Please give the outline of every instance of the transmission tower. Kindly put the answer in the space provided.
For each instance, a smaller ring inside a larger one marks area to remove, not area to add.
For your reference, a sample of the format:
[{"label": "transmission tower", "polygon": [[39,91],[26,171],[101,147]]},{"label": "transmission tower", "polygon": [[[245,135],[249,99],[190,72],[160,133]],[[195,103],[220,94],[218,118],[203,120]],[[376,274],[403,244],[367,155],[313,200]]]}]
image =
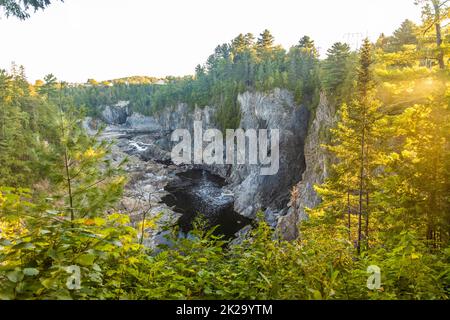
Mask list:
[{"label": "transmission tower", "polygon": [[355,32],[353,33],[345,33],[343,36],[344,41],[348,44],[355,50],[359,50],[362,42],[364,38],[365,37],[363,33]]}]

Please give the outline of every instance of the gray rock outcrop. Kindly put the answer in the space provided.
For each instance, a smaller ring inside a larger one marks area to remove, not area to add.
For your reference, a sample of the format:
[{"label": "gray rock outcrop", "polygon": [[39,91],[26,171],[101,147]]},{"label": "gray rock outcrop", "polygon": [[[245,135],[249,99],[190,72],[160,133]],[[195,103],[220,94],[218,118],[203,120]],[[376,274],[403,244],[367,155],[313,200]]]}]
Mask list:
[{"label": "gray rock outcrop", "polygon": [[299,181],[305,168],[303,149],[307,133],[307,127],[309,115],[309,111],[306,107],[296,105],[292,94],[286,90],[277,89],[269,94],[247,92],[238,96],[242,114],[241,123],[241,129],[280,129],[279,153],[279,169],[277,174],[265,176],[260,174],[262,165],[238,165],[232,167],[230,178],[235,195],[235,210],[244,216],[253,218],[258,210],[264,210],[269,221],[275,215],[282,215],[281,211],[287,204],[291,187]]},{"label": "gray rock outcrop", "polygon": [[156,131],[161,131],[163,128],[158,121],[154,117],[146,116],[142,115],[138,113],[134,113],[129,116],[126,119],[124,123],[127,128],[138,131],[149,131],[147,132]]},{"label": "gray rock outcrop", "polygon": [[305,141],[304,151],[306,167],[300,182],[296,186],[298,194],[294,202],[290,204],[287,215],[280,217],[278,224],[278,228],[284,239],[289,240],[295,239],[298,235],[298,223],[302,220],[307,219],[306,208],[314,208],[322,201],[314,189],[314,185],[318,185],[324,182],[328,174],[331,157],[321,145],[329,142],[330,136],[330,130],[335,124],[337,119],[335,109],[328,101],[325,94],[321,94],[320,101],[315,111],[315,114],[310,123],[308,134]]},{"label": "gray rock outcrop", "polygon": [[120,125],[125,123],[130,115],[131,115],[131,112],[128,106],[130,102],[124,101],[120,101],[116,104],[111,106],[106,106],[102,107],[101,116],[102,120],[106,123],[112,125]]},{"label": "gray rock outcrop", "polygon": [[[335,110],[328,102],[324,94],[321,95],[320,102],[313,114],[306,106],[296,105],[293,96],[288,90],[275,89],[271,93],[247,92],[238,95],[238,101],[241,111],[240,127],[245,130],[250,129],[266,129],[270,130],[279,129],[280,133],[279,149],[280,153],[278,174],[272,175],[260,175],[263,164],[251,165],[235,165],[211,166],[203,165],[199,167],[221,176],[227,180],[227,188],[234,197],[234,210],[245,217],[254,218],[259,209],[263,211],[269,224],[276,228],[284,239],[293,239],[298,236],[297,227],[298,222],[308,217],[305,208],[312,208],[320,204],[320,199],[314,190],[314,185],[322,183],[328,174],[329,156],[321,146],[329,137],[329,130],[336,121]],[[167,108],[152,116],[144,116],[137,113],[131,113],[127,103],[123,102],[111,107],[105,107],[102,113],[103,120],[110,124],[120,124],[120,128],[128,133],[132,131],[150,133],[134,140],[130,145],[141,159],[168,162],[173,144],[170,140],[172,131],[176,129],[188,129],[192,134],[194,121],[202,121],[203,129],[216,128],[214,121],[215,107],[192,108],[183,103]],[[294,203],[290,201],[290,192],[295,187],[299,191]]]}]

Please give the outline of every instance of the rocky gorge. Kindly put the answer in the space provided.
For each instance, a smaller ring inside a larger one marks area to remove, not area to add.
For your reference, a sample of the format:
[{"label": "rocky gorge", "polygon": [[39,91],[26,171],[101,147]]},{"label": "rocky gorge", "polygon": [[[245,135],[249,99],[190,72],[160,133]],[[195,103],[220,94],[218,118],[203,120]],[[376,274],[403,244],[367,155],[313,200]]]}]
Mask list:
[{"label": "rocky gorge", "polygon": [[[295,104],[292,94],[286,90],[276,89],[269,93],[246,92],[237,96],[241,114],[240,129],[280,129],[279,152],[279,170],[277,174],[269,176],[260,175],[260,165],[241,164],[237,165],[176,165],[172,163],[170,153],[172,148],[171,133],[177,129],[186,129],[192,132],[194,121],[201,121],[204,129],[215,128],[215,108],[210,106],[190,108],[187,104],[181,103],[149,116],[132,112],[128,102],[120,101],[115,105],[102,107],[101,119],[107,126],[100,138],[117,141],[113,147],[112,160],[118,162],[128,157],[126,168],[130,178],[118,209],[131,215],[133,223],[158,216],[157,227],[145,229],[145,245],[152,246],[163,243],[168,226],[180,225],[180,234],[186,234],[192,226],[192,221],[197,212],[204,214],[211,225],[220,225],[217,230],[228,238],[243,237],[259,211],[263,212],[265,220],[285,239],[295,239],[298,235],[297,223],[307,217],[305,209],[315,207],[320,201],[314,190],[314,185],[322,182],[326,176],[329,158],[321,146],[326,140],[328,130],[335,122],[335,111],[328,102],[325,95],[321,95],[320,102],[316,108]],[[86,126],[91,130],[96,127],[98,120],[89,119]],[[295,188],[299,196],[292,197],[290,192]]]}]

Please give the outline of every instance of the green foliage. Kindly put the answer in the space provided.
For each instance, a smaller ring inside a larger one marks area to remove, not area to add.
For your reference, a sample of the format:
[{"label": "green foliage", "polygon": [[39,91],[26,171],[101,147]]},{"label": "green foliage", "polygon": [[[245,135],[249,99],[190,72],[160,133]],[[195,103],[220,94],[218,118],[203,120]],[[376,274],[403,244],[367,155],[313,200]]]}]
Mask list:
[{"label": "green foliage", "polygon": [[0,8],[3,9],[7,17],[12,16],[16,17],[22,20],[24,20],[30,17],[30,10],[38,11],[39,10],[43,10],[50,5],[51,1],[49,0],[0,0]]},{"label": "green foliage", "polygon": [[[310,221],[303,223],[301,228],[303,236],[310,246],[323,249],[327,248],[331,254],[324,252],[325,261],[330,264],[337,275],[332,277],[330,272],[325,278],[325,282],[334,279],[333,294],[332,299],[368,299],[375,300],[380,299],[384,300],[401,299],[417,300],[424,299],[448,299],[448,277],[449,271],[448,248],[438,252],[431,252],[417,234],[413,231],[404,230],[393,235],[391,234],[383,240],[383,245],[371,247],[356,258],[354,246],[348,239],[346,228],[329,219],[327,214],[323,215],[316,211],[312,213]],[[372,265],[377,265],[381,271],[381,288],[369,291],[365,284],[368,278],[367,268]]]},{"label": "green foliage", "polygon": [[58,131],[56,124],[56,107],[47,102],[40,96],[36,94],[34,88],[27,83],[22,66],[18,68],[13,64],[11,75],[0,69],[0,184],[12,186],[30,186],[39,179],[42,173],[38,157],[41,146],[56,142]]},{"label": "green foliage", "polygon": [[[86,85],[68,86],[60,83],[50,74],[33,86],[28,83],[22,67],[13,66],[11,74],[0,70],[0,186],[0,202],[0,299],[448,299],[450,276],[450,202],[449,111],[450,91],[448,70],[442,70],[439,59],[446,51],[444,42],[437,46],[428,29],[421,37],[412,23],[405,21],[391,38],[381,37],[375,47],[366,40],[357,58],[345,44],[337,43],[329,50],[327,59],[321,64],[312,40],[305,36],[287,53],[274,43],[273,36],[266,29],[256,41],[251,34],[241,34],[229,43],[218,46],[205,64],[197,66],[195,77],[165,78],[163,84],[154,78],[136,77],[101,82],[91,79]],[[87,135],[82,125],[85,104],[90,115],[98,115],[99,106],[129,99],[135,111],[149,114],[184,101],[191,107],[211,105],[217,108],[216,121],[222,129],[240,126],[238,94],[247,90],[269,91],[277,87],[292,90],[298,103],[314,106],[321,87],[339,104],[339,121],[326,148],[335,156],[328,179],[316,188],[322,198],[322,205],[308,212],[309,220],[299,223],[300,238],[290,242],[281,240],[259,214],[251,230],[239,242],[228,242],[218,237],[199,218],[189,236],[180,237],[175,229],[167,239],[169,244],[152,250],[141,245],[144,227],[153,228],[154,221],[145,221],[135,230],[128,216],[112,213],[126,180],[120,167],[110,162],[110,145],[96,136]],[[367,286],[367,268],[372,264],[381,268],[381,287],[371,291]],[[429,0],[424,13],[437,18],[432,6],[440,1]]]},{"label": "green foliage", "polygon": [[258,38],[257,45],[258,49],[262,51],[270,50],[273,47],[274,43],[274,38],[273,36],[268,29],[266,29],[260,34],[260,38]]},{"label": "green foliage", "polygon": [[319,71],[319,65],[318,54],[313,41],[308,36],[304,36],[299,42],[299,44],[291,48],[287,56],[287,72],[288,88],[294,93],[295,99],[298,104],[305,103],[312,109],[316,106],[310,106],[312,105],[319,93],[320,88]]},{"label": "green foliage", "polygon": [[[375,47],[373,54],[370,43],[366,42],[361,49],[355,94],[339,108],[339,122],[332,131],[332,142],[326,147],[334,157],[329,176],[325,183],[315,187],[323,201],[319,207],[310,211],[310,222],[303,224],[304,232],[322,228],[328,229],[321,234],[342,230],[341,234],[335,235],[335,241],[348,241],[351,251],[357,251],[353,264],[344,275],[347,298],[366,299],[448,299],[448,286],[449,262],[448,258],[449,234],[449,200],[448,195],[450,175],[449,167],[450,155],[448,151],[449,135],[449,77],[448,70],[442,72],[440,64],[424,64],[427,53],[421,46],[423,38],[414,32],[413,25],[407,20],[388,42],[381,36]],[[367,276],[363,270],[370,265],[377,265],[382,271],[382,286],[379,290],[367,291],[359,285]],[[360,246],[362,240],[366,243]]]},{"label": "green foliage", "polygon": [[[436,299],[449,298],[444,289],[449,276],[448,255],[430,254],[411,233],[402,233],[397,238],[393,238],[382,247],[365,252],[359,259],[354,259],[354,248],[346,238],[346,230],[315,215],[301,226],[301,239],[291,242],[276,240],[270,227],[261,219],[244,241],[239,244],[228,244],[214,235],[214,230],[207,230],[201,220],[196,221],[194,229],[187,238],[179,238],[175,234],[170,237],[171,247],[161,247],[158,253],[150,253],[138,243],[137,232],[128,225],[130,218],[115,214],[100,218],[68,220],[61,212],[51,210],[51,203],[31,204],[29,190],[4,189],[0,193],[0,224],[2,231],[0,242],[0,256],[3,262],[0,268],[0,298],[5,299],[406,299]],[[370,264],[377,264],[382,269],[382,288],[371,292],[366,286],[367,276],[366,269]],[[73,286],[72,271],[75,265],[80,271],[79,287]]]},{"label": "green foliage", "polygon": [[[2,189],[0,193],[0,224],[2,232],[0,239],[0,259],[3,263],[0,267],[0,299],[108,299],[126,297],[121,270],[126,266],[130,266],[141,253],[143,249],[135,243],[136,233],[134,229],[125,225],[129,222],[129,217],[115,214],[102,218],[68,220],[64,212],[55,211],[49,202],[35,204],[30,202],[31,194],[26,190]],[[73,266],[79,267],[81,287],[75,290],[71,285],[71,274],[69,268]]]},{"label": "green foliage", "polygon": [[418,37],[418,27],[411,21],[407,19],[401,25],[398,29],[394,31],[393,36],[387,37],[382,33],[376,43],[377,47],[389,53],[401,51],[404,49],[404,46],[413,45],[418,45],[419,42]]},{"label": "green foliage", "polygon": [[389,207],[395,214],[395,220],[382,219],[395,230],[400,230],[406,227],[418,230],[419,235],[428,240],[432,246],[437,247],[449,240],[450,204],[447,194],[450,176],[448,152],[448,139],[450,115],[447,104],[443,101],[429,101],[428,105],[416,105],[407,109],[400,115],[393,120],[391,129],[399,139],[397,148],[390,153],[386,160],[386,173],[383,184],[388,192],[380,197],[384,203],[389,203]]},{"label": "green foliage", "polygon": [[47,162],[49,172],[47,176],[51,186],[51,190],[44,190],[47,194],[63,202],[63,207],[71,215],[71,219],[90,217],[101,215],[120,197],[126,180],[122,175],[121,167],[125,162],[113,165],[109,157],[111,142],[99,139],[100,131],[94,136],[88,135],[82,126],[82,114],[78,114],[76,109],[68,108],[57,122],[61,132],[58,142],[54,147],[50,146],[44,149],[40,156],[41,159]]},{"label": "green foliage", "polygon": [[295,93],[297,104],[304,104],[313,109],[318,100],[320,89],[318,52],[310,38],[305,36],[287,54],[281,46],[274,45],[274,39],[269,30],[265,30],[255,42],[253,34],[239,35],[229,43],[219,45],[209,57],[204,65],[197,65],[194,77],[188,76],[179,78],[169,77],[162,80],[136,77],[103,82],[91,81],[83,85],[75,85],[68,88],[67,92],[73,99],[76,105],[87,107],[89,116],[98,116],[102,106],[114,104],[121,100],[130,101],[130,109],[146,115],[150,115],[180,103],[187,103],[191,108],[198,107],[212,106],[218,109],[215,120],[219,127],[225,128],[237,128],[241,122],[237,104],[237,96],[244,91],[256,91],[268,92],[276,88],[283,88],[288,89]]},{"label": "green foliage", "polygon": [[334,99],[337,104],[348,101],[353,88],[353,84],[355,60],[355,55],[351,51],[349,46],[345,43],[337,42],[328,50],[327,57],[322,66],[322,86],[330,98]]},{"label": "green foliage", "polygon": [[[371,203],[371,195],[377,180],[377,172],[383,152],[378,140],[382,134],[383,127],[386,123],[380,111],[381,102],[374,98],[374,83],[372,67],[373,63],[371,43],[366,39],[360,51],[359,65],[357,69],[357,76],[356,93],[349,105],[345,104],[341,106],[339,114],[340,120],[336,128],[332,130],[333,137],[330,145],[325,147],[332,152],[337,159],[337,163],[332,166],[333,173],[324,185],[316,188],[324,199],[323,208],[330,210],[332,215],[346,217],[348,232],[348,237],[351,242],[355,238],[359,254],[364,241],[367,247],[369,243],[369,215],[372,210]],[[356,238],[352,234],[352,217],[356,213],[358,217]],[[363,214],[365,221],[365,226],[363,232]]]},{"label": "green foliage", "polygon": [[44,77],[44,81],[41,85],[37,87],[37,90],[39,94],[45,97],[49,100],[56,97],[58,88],[58,85],[56,77],[52,74],[49,74]]}]

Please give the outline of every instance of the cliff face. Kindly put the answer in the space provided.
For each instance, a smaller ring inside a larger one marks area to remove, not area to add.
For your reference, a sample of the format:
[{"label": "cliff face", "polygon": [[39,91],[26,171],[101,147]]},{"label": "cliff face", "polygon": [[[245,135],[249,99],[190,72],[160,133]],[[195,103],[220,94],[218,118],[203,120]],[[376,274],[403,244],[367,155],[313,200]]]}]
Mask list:
[{"label": "cliff face", "polygon": [[[296,238],[298,221],[306,218],[305,207],[314,208],[320,201],[313,188],[314,184],[321,184],[327,175],[328,157],[320,145],[326,141],[329,129],[334,123],[335,111],[329,105],[324,95],[321,96],[320,102],[311,120],[308,108],[296,105],[290,91],[277,89],[268,94],[256,92],[246,92],[237,96],[241,111],[241,120],[240,127],[245,130],[250,129],[268,129],[270,139],[270,130],[278,129],[280,133],[279,148],[279,169],[277,174],[264,176],[260,174],[262,165],[202,166],[202,168],[224,177],[229,184],[227,188],[234,196],[234,210],[247,217],[253,218],[259,209],[265,213],[266,220],[273,226],[277,226],[284,238],[291,239]],[[192,132],[194,121],[202,121],[204,129],[217,127],[214,123],[214,107],[197,108],[193,109],[182,103],[174,107],[165,109],[154,116],[148,117],[134,113],[123,119],[123,108],[108,108],[109,119],[120,119],[125,129],[156,133],[157,138],[146,146],[147,157],[167,161],[173,144],[170,140],[172,131],[176,129],[187,129]],[[300,191],[296,202],[289,204],[290,192],[294,186]],[[116,117],[112,111],[116,109],[120,113]]]},{"label": "cliff face", "polygon": [[124,124],[129,116],[131,115],[131,111],[128,106],[130,102],[124,101],[120,101],[116,104],[111,106],[106,106],[100,107],[101,109],[101,117],[103,121],[109,124],[118,125]]},{"label": "cliff face", "polygon": [[314,208],[321,202],[320,198],[314,190],[314,186],[323,183],[327,176],[331,158],[322,145],[329,142],[330,135],[329,130],[333,127],[336,122],[336,114],[335,109],[328,101],[325,95],[322,94],[314,116],[312,117],[305,143],[304,150],[306,167],[301,180],[296,186],[298,196],[289,205],[288,213],[279,219],[278,226],[281,233],[286,240],[290,240],[295,239],[298,235],[298,231],[297,226],[299,221],[307,219],[305,208]]},{"label": "cliff face", "polygon": [[269,94],[247,92],[239,96],[238,100],[241,110],[241,122],[240,127],[245,130],[250,129],[278,129],[280,133],[279,142],[279,169],[277,174],[264,176],[260,174],[262,165],[243,165],[233,166],[229,180],[232,184],[235,195],[235,210],[245,216],[253,218],[258,210],[264,210],[269,223],[275,225],[278,217],[285,213],[290,189],[299,181],[305,168],[304,154],[303,152],[309,116],[309,110],[305,107],[296,105],[291,93],[285,90],[275,90]]}]

